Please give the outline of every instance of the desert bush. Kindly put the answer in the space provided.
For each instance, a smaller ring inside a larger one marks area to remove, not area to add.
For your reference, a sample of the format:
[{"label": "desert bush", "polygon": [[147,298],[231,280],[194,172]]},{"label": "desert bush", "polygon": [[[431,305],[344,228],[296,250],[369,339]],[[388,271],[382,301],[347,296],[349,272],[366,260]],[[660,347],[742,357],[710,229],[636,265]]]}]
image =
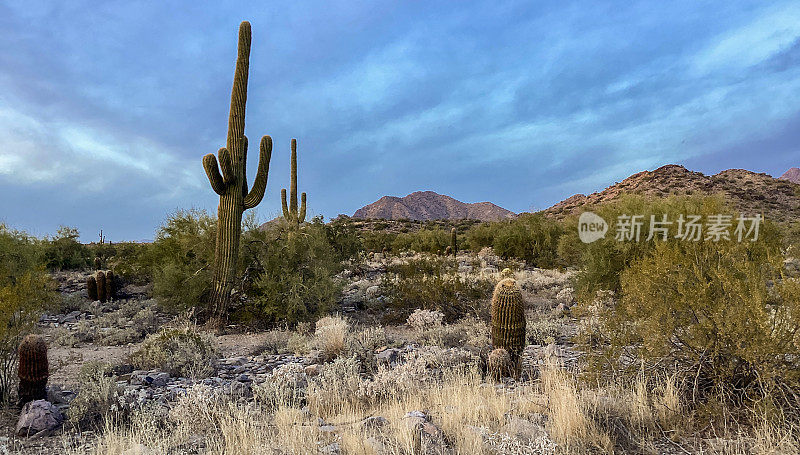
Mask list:
[{"label": "desert bush", "polygon": [[315,331],[313,344],[315,348],[319,350],[324,359],[332,359],[338,356],[345,351],[346,345],[346,341],[349,329],[347,321],[338,316],[328,316],[317,321]]},{"label": "desert bush", "polygon": [[268,229],[247,231],[243,238],[242,258],[246,265],[244,269],[245,281],[244,291],[249,298],[247,304],[239,307],[237,316],[241,319],[266,324],[286,324],[290,326],[303,321],[312,321],[326,313],[339,297],[343,285],[333,277],[341,268],[337,253],[328,241],[322,219],[317,217],[297,230],[285,224],[279,224]]},{"label": "desert bush", "polygon": [[[589,244],[584,244],[579,240],[576,219],[570,222],[571,229],[566,232],[559,244],[559,251],[564,255],[579,256],[580,272],[576,275],[574,287],[578,300],[589,305],[593,300],[597,291],[609,290],[619,294],[621,290],[620,277],[622,272],[634,262],[650,253],[656,244],[664,241],[659,239],[645,240],[648,234],[647,230],[651,214],[658,219],[663,215],[667,215],[669,221],[675,222],[680,215],[701,215],[704,223],[707,216],[719,214],[733,214],[720,196],[675,196],[661,199],[647,198],[636,195],[628,195],[593,210],[609,224],[609,230],[604,238]],[[615,239],[616,232],[614,227],[619,216],[624,215],[643,215],[640,241],[619,241]],[[684,242],[674,238],[677,229],[673,224],[668,242]],[[761,237],[773,235],[763,231],[771,229],[762,223]]]},{"label": "desert bush", "polygon": [[90,261],[90,253],[89,249],[78,241],[80,235],[77,229],[64,226],[60,226],[55,237],[43,240],[43,254],[46,267],[51,270],[74,270],[83,268],[89,265]]},{"label": "desert bush", "polygon": [[255,401],[271,410],[284,406],[293,407],[298,407],[305,401],[305,389],[308,383],[303,366],[298,363],[289,363],[278,367],[268,376],[264,382],[253,386],[253,393]]},{"label": "desert bush", "polygon": [[800,323],[800,283],[793,279],[783,279],[779,240],[771,241],[768,237],[756,242],[710,242],[658,243],[651,253],[635,262],[621,274],[622,296],[611,311],[599,315],[604,335],[600,366],[609,366],[609,359],[623,358],[623,365],[633,366],[640,361],[651,367],[669,363],[692,377],[690,394],[694,403],[718,400],[725,406],[732,404],[737,408],[767,398],[789,408],[797,409],[796,391],[800,388],[800,342],[796,329]]},{"label": "desert bush", "polygon": [[211,286],[213,258],[216,241],[216,220],[204,211],[192,210],[180,210],[169,216],[157,232],[155,240],[141,259],[143,268],[150,268],[153,279],[153,293],[165,309],[177,311],[204,305]]},{"label": "desert bush", "polygon": [[392,244],[392,251],[400,252],[405,251],[411,251],[419,253],[442,254],[446,247],[450,245],[450,233],[440,228],[425,228],[414,232],[402,233],[397,235]]},{"label": "desert bush", "polygon": [[407,325],[420,332],[427,330],[435,329],[441,327],[443,323],[444,315],[441,311],[417,309],[405,320]]},{"label": "desert bush", "polygon": [[561,336],[564,329],[563,324],[559,322],[545,317],[529,320],[526,326],[526,336],[528,343],[534,344],[545,345],[551,344],[556,342],[559,336]]},{"label": "desert bush", "polygon": [[100,362],[88,362],[82,366],[79,375],[80,388],[74,400],[71,401],[68,413],[69,420],[72,424],[81,429],[94,428],[102,426],[103,420],[108,416],[118,403],[120,394],[116,382],[116,377],[112,375],[110,365]]},{"label": "desert bush", "polygon": [[484,248],[493,246],[495,236],[500,226],[500,223],[495,223],[485,222],[471,227],[466,233],[466,243],[469,249],[474,252],[477,252]]},{"label": "desert bush", "polygon": [[101,245],[95,244],[88,245],[93,252],[92,256],[99,257],[105,262],[105,267],[113,270],[121,278],[128,282],[140,285],[146,284],[152,281],[154,272],[154,266],[153,261],[158,258],[151,252],[152,244],[148,243],[126,242],[118,242],[120,243],[106,244]]},{"label": "desert bush", "polygon": [[202,377],[213,372],[213,361],[218,357],[218,353],[213,335],[200,332],[192,326],[181,328],[165,329],[158,333],[148,336],[139,348],[130,355],[130,361],[136,367],[142,369],[158,369],[169,373],[174,376],[193,377]]},{"label": "desert bush", "polygon": [[539,213],[531,214],[526,213],[513,220],[501,222],[494,237],[492,245],[494,251],[504,259],[513,258],[520,259],[535,267],[550,268],[557,266],[559,237],[563,234],[563,229],[560,223],[554,220],[550,219]]},{"label": "desert bush", "polygon": [[382,231],[361,231],[360,235],[363,245],[366,251],[371,252],[393,251],[392,249],[394,241],[398,234]]},{"label": "desert bush", "polygon": [[362,239],[349,217],[341,216],[324,225],[325,232],[328,242],[331,246],[340,260],[354,259],[358,257],[361,253],[365,251]]},{"label": "desert bush", "polygon": [[479,276],[463,276],[458,274],[456,261],[450,258],[430,257],[422,257],[389,266],[388,271],[382,278],[381,286],[383,295],[389,296],[388,305],[389,310],[384,317],[389,322],[404,322],[414,310],[421,309],[441,311],[445,316],[445,321],[450,322],[471,314],[476,315],[483,314],[484,306],[479,301],[486,298],[491,294],[493,283],[487,278]]},{"label": "desert bush", "polygon": [[8,229],[5,225],[0,224],[0,400],[6,403],[11,397],[15,376],[14,369],[16,365],[17,349],[23,337],[32,331],[41,311],[55,304],[54,284],[40,265],[41,260],[40,251],[34,239],[21,232]]}]

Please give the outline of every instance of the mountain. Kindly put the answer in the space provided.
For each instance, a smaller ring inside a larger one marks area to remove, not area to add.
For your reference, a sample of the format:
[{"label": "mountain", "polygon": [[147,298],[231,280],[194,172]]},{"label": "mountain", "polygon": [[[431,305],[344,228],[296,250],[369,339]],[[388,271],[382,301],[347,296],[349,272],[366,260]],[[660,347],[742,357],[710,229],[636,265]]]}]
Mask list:
[{"label": "mountain", "polygon": [[780,178],[800,185],[800,168],[794,167],[786,171]]},{"label": "mountain", "polygon": [[764,213],[766,218],[776,221],[797,220],[800,216],[800,186],[784,178],[776,179],[766,173],[757,173],[741,169],[731,169],[709,176],[699,172],[691,171],[680,165],[666,165],[655,170],[639,172],[601,191],[589,195],[577,194],[545,210],[546,214],[560,218],[580,211],[592,206],[599,205],[618,198],[624,194],[637,194],[653,197],[662,197],[674,194],[722,194],[735,209],[745,214]]},{"label": "mountain", "polygon": [[451,197],[430,191],[418,191],[403,197],[385,196],[373,203],[359,209],[354,213],[353,218],[372,219],[399,219],[422,220],[449,219],[475,219],[485,221],[494,221],[516,217],[514,213],[489,202],[463,203]]}]

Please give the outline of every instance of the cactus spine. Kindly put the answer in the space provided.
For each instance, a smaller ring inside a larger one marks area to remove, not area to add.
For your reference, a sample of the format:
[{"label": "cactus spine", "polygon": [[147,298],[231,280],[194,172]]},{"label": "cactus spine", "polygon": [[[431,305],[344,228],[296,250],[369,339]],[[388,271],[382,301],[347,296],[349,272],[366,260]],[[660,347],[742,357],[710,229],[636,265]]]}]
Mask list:
[{"label": "cactus spine", "polygon": [[520,356],[525,346],[526,328],[526,321],[524,311],[524,304],[520,290],[513,278],[504,278],[496,286],[493,294],[491,306],[491,328],[492,344],[495,349],[500,348],[507,350],[513,363],[518,367]]},{"label": "cactus spine", "polygon": [[456,256],[458,251],[457,238],[457,231],[455,227],[451,228],[451,251],[454,257],[455,256]]},{"label": "cactus spine", "polygon": [[19,404],[21,405],[30,401],[42,399],[46,399],[46,384],[49,376],[49,372],[47,354],[47,345],[43,338],[37,335],[30,334],[25,337],[19,347],[18,356],[19,361],[18,368],[19,385],[18,390]]},{"label": "cactus spine", "polygon": [[238,53],[232,90],[226,147],[218,149],[219,165],[214,154],[208,154],[203,157],[203,165],[212,188],[219,196],[217,234],[215,252],[214,272],[210,297],[211,318],[209,322],[212,327],[220,327],[226,317],[237,272],[236,268],[241,230],[241,221],[244,210],[256,207],[262,200],[266,187],[272,148],[272,140],[270,136],[263,136],[260,142],[260,152],[257,174],[252,188],[248,191],[246,179],[246,165],[248,141],[244,134],[250,48],[251,42],[251,27],[249,22],[243,21],[239,28]]},{"label": "cactus spine", "polygon": [[291,142],[290,196],[289,203],[287,206],[287,192],[285,188],[281,190],[282,209],[284,218],[292,225],[298,226],[305,221],[306,211],[306,192],[301,193],[301,205],[298,212],[297,187],[297,144],[296,139],[292,139]]}]

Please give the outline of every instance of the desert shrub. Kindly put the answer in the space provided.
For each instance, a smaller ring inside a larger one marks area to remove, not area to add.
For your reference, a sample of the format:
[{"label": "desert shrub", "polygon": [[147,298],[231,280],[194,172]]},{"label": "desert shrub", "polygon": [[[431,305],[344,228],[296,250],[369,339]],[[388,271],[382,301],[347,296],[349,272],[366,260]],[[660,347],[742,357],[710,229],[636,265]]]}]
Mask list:
[{"label": "desert shrub", "polygon": [[529,320],[526,326],[526,337],[528,342],[532,344],[546,345],[555,343],[564,330],[563,323],[544,317],[531,320]]},{"label": "desert shrub", "polygon": [[397,235],[392,244],[392,251],[411,251],[421,253],[442,254],[446,247],[450,245],[451,240],[450,233],[440,228],[425,228],[414,232],[402,233]]},{"label": "desert shrub", "polygon": [[363,241],[354,225],[348,217],[341,216],[324,225],[327,240],[340,260],[344,260],[357,258],[364,250]]},{"label": "desert shrub", "polygon": [[95,244],[90,245],[90,249],[98,248],[94,256],[99,257],[103,260],[106,268],[113,269],[118,276],[129,282],[140,285],[146,284],[152,281],[154,272],[153,259],[155,259],[150,253],[152,244],[132,242],[121,242],[119,243],[99,245]]},{"label": "desert shrub", "polygon": [[268,409],[273,410],[282,406],[298,406],[304,402],[305,396],[305,388],[307,384],[307,379],[302,365],[298,363],[289,363],[278,367],[268,376],[264,382],[254,385],[252,389],[255,401]]},{"label": "desert shrub", "polygon": [[170,216],[157,232],[156,237],[147,254],[142,260],[151,271],[153,278],[153,294],[166,309],[179,310],[204,305],[210,291],[216,236],[216,220],[203,211],[193,210],[180,210]]},{"label": "desert shrub", "polygon": [[101,362],[88,362],[82,366],[78,377],[80,388],[75,398],[71,401],[68,413],[69,421],[75,426],[82,429],[101,427],[104,420],[118,404],[120,393],[117,387],[115,376],[111,375],[111,366]]},{"label": "desert shrub", "polygon": [[521,259],[536,267],[551,268],[557,265],[559,239],[563,232],[563,228],[557,221],[547,218],[541,213],[530,214],[526,213],[513,220],[500,222],[492,243],[493,250],[501,257],[505,259],[512,258]]},{"label": "desert shrub", "polygon": [[344,352],[349,328],[347,321],[338,316],[328,316],[317,321],[314,336],[314,347],[319,350],[324,359],[332,359]]},{"label": "desert shrub", "polygon": [[443,325],[444,313],[434,310],[416,309],[406,320],[407,325],[420,332],[433,329],[439,328]]},{"label": "desert shrub", "polygon": [[[559,243],[559,250],[564,256],[568,250],[575,256],[579,257],[580,272],[576,275],[574,286],[578,300],[589,305],[592,302],[597,291],[609,290],[619,294],[621,290],[620,277],[622,272],[634,262],[650,253],[656,244],[663,240],[646,240],[650,215],[655,215],[657,220],[665,214],[674,224],[680,215],[701,215],[703,223],[708,215],[725,214],[733,214],[721,197],[711,196],[677,196],[661,199],[646,198],[636,195],[622,197],[618,200],[594,209],[609,225],[607,234],[601,239],[589,244],[584,244],[579,240],[576,219],[569,223],[570,228]],[[640,241],[619,241],[615,239],[615,227],[618,216],[623,215],[643,215]],[[680,242],[673,237],[677,232],[677,228],[673,223],[667,242]]]},{"label": "desert shrub", "polygon": [[479,301],[488,297],[491,293],[493,284],[489,279],[479,276],[463,276],[458,274],[456,261],[450,258],[432,257],[421,257],[390,266],[381,280],[382,295],[390,296],[388,302],[389,311],[385,316],[386,322],[404,322],[415,309],[437,310],[443,313],[446,321],[450,322],[470,314],[477,315],[482,313],[481,309],[484,305]]},{"label": "desert shrub", "polygon": [[10,230],[4,225],[0,223],[0,400],[5,401],[10,399],[15,379],[14,369],[16,365],[17,349],[22,338],[33,330],[40,313],[46,308],[55,303],[54,285],[40,264],[40,251],[35,240],[22,232]]},{"label": "desert shrub", "polygon": [[499,223],[490,223],[486,222],[471,227],[466,233],[466,244],[471,251],[477,252],[486,247],[492,247],[496,233],[500,225]]},{"label": "desert shrub", "polygon": [[148,336],[139,348],[130,355],[130,361],[136,367],[142,369],[158,369],[169,373],[174,376],[193,377],[201,377],[213,372],[213,361],[217,358],[218,354],[213,335],[200,332],[192,326],[181,328],[165,329],[158,333]]},{"label": "desert shrub", "polygon": [[360,234],[363,245],[366,251],[371,252],[393,251],[392,249],[393,243],[398,234],[382,231],[362,231]]},{"label": "desert shrub", "polygon": [[767,397],[797,410],[796,392],[800,384],[800,339],[797,333],[800,311],[800,282],[781,278],[780,241],[767,238],[754,242],[712,242],[658,243],[650,254],[635,261],[620,277],[622,295],[612,310],[599,314],[604,338],[598,366],[608,366],[612,359],[623,359],[623,365],[635,366],[641,360],[648,366],[670,364],[691,377],[691,397],[697,402],[713,398],[729,404],[742,405]]},{"label": "desert shrub", "polygon": [[245,291],[249,298],[249,302],[238,309],[238,317],[246,321],[256,321],[262,324],[285,324],[292,325],[302,321],[312,321],[329,310],[340,294],[342,285],[333,277],[341,268],[337,253],[328,241],[324,225],[319,217],[298,229],[282,224],[263,230],[250,230],[243,239],[242,257],[247,265],[245,272]]},{"label": "desert shrub", "polygon": [[89,249],[78,241],[80,235],[78,229],[62,226],[58,230],[56,236],[51,239],[45,239],[43,242],[43,249],[44,261],[47,268],[51,270],[74,270],[83,268],[89,265],[90,261],[90,253]]}]

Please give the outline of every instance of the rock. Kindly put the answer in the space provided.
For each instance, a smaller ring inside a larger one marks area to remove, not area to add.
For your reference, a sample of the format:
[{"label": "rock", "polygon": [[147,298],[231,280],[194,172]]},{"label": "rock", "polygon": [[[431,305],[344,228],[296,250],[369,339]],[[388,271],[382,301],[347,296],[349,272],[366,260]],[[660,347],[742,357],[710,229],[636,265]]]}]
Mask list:
[{"label": "rock", "polygon": [[124,455],[149,455],[153,453],[148,447],[141,443],[137,443],[130,447],[121,454]]},{"label": "rock", "polygon": [[16,434],[19,436],[30,436],[45,431],[52,431],[59,427],[63,422],[63,416],[57,407],[51,403],[45,400],[36,400],[26,403],[22,408],[18,422],[16,426]]},{"label": "rock", "polygon": [[384,364],[391,365],[396,363],[399,357],[400,349],[394,348],[390,348],[380,352],[375,355],[376,362],[379,364]]},{"label": "rock", "polygon": [[112,374],[119,376],[130,374],[134,373],[134,369],[133,365],[127,364],[121,364],[114,366],[111,370]]},{"label": "rock", "polygon": [[[148,376],[144,379],[153,387],[165,387],[170,378],[170,374],[163,372],[156,374],[152,376]],[[147,379],[151,377],[153,379]]]},{"label": "rock", "polygon": [[443,431],[432,423],[429,416],[424,411],[411,411],[405,415],[406,423],[413,432],[414,436],[415,453],[430,454],[438,454],[446,452],[447,448],[446,442]]},{"label": "rock", "polygon": [[379,296],[380,294],[380,287],[377,285],[371,285],[373,286],[369,286],[366,290],[366,297],[369,299],[373,299]]}]

